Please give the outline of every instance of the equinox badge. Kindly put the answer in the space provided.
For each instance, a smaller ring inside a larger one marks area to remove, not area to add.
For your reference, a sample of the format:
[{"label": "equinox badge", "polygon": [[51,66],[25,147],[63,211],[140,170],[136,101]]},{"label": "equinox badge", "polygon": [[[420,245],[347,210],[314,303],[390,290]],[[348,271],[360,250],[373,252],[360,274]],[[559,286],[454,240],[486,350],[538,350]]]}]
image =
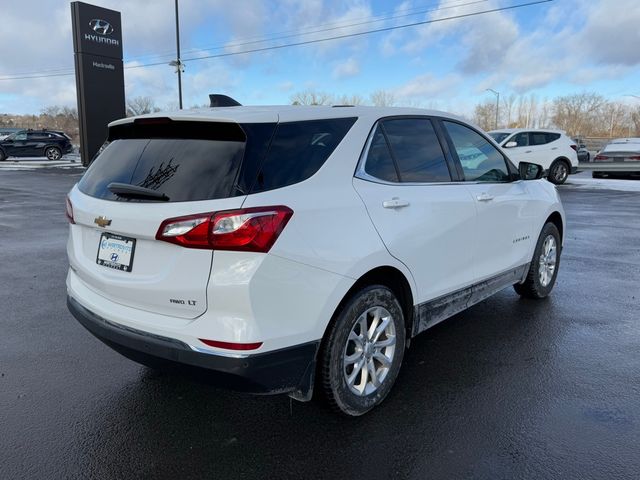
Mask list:
[{"label": "equinox badge", "polygon": [[94,219],[94,223],[95,223],[99,226],[104,228],[105,227],[111,225],[112,220],[107,218],[103,216],[99,216]]}]

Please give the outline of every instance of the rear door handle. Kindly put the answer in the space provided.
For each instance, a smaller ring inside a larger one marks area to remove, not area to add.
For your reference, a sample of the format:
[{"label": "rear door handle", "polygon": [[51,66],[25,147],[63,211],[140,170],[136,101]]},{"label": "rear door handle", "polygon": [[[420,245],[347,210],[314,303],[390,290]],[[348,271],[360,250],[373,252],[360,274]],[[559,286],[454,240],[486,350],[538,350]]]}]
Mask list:
[{"label": "rear door handle", "polygon": [[478,201],[482,202],[486,202],[490,201],[494,199],[494,197],[486,193],[482,193],[476,197]]},{"label": "rear door handle", "polygon": [[525,151],[525,153],[531,153],[532,151],[533,150],[529,150]]},{"label": "rear door handle", "polygon": [[396,197],[395,197],[390,200],[383,201],[382,205],[383,205],[384,208],[392,208],[390,209],[400,208],[404,207],[409,206],[409,202],[405,200],[402,200]]}]

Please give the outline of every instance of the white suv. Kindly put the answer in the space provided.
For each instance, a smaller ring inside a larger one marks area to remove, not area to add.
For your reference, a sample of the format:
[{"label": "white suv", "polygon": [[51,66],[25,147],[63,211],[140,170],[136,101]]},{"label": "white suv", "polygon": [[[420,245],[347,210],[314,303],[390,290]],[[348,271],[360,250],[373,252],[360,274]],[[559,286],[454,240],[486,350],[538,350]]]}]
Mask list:
[{"label": "white suv", "polygon": [[564,211],[554,186],[541,179],[542,167],[522,162],[520,172],[482,131],[449,114],[418,109],[361,107],[234,107],[152,114],[110,123],[108,143],[67,198],[67,215],[70,221],[68,291],[68,309],[89,331],[123,355],[152,367],[187,367],[231,388],[256,393],[286,393],[299,400],[310,400],[315,385],[336,409],[348,415],[362,415],[384,399],[395,381],[410,338],[510,285],[526,297],[543,298],[552,291],[558,270],[564,227]]},{"label": "white suv", "polygon": [[555,184],[563,184],[567,179],[569,174],[576,174],[579,164],[576,143],[563,132],[554,130],[524,129],[504,129],[488,132],[501,147],[505,149],[510,159],[517,165],[523,161],[542,165],[548,174],[548,180]]}]

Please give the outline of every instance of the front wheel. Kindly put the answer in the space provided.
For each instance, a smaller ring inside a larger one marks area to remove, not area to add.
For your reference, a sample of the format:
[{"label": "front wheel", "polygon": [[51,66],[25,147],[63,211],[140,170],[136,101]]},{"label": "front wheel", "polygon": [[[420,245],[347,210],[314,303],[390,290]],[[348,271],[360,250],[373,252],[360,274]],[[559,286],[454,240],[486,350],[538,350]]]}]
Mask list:
[{"label": "front wheel", "polygon": [[394,293],[383,285],[374,285],[363,289],[353,296],[339,312],[327,336],[321,353],[319,377],[324,395],[329,405],[335,410],[350,416],[358,416],[362,415],[381,403],[391,390],[400,369],[405,349],[405,325],[402,309]]},{"label": "front wheel", "polygon": [[551,166],[549,170],[548,179],[553,183],[557,185],[563,184],[567,180],[569,173],[570,166],[563,160],[556,160]]},{"label": "front wheel", "polygon": [[57,147],[50,147],[46,148],[44,153],[45,153],[46,158],[50,160],[58,160],[62,157],[61,152]]},{"label": "front wheel", "polygon": [[539,299],[547,297],[553,288],[556,280],[560,262],[561,242],[559,231],[555,225],[549,222],[545,224],[539,237],[529,269],[526,279],[523,283],[514,285],[515,291],[520,295],[528,298]]}]

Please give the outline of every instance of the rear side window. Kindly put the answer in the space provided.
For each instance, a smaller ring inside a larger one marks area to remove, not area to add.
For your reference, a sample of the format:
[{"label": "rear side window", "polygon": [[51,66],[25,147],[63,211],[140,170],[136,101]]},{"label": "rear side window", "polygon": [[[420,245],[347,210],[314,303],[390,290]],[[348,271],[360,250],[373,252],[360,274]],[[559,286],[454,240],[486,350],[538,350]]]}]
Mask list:
[{"label": "rear side window", "polygon": [[531,132],[529,133],[530,139],[530,145],[543,145],[549,142],[548,138],[548,134],[544,132]]},{"label": "rear side window", "polygon": [[549,143],[558,140],[561,136],[560,134],[556,133],[546,133],[546,142]]},{"label": "rear side window", "polygon": [[357,118],[339,118],[308,121],[282,123],[278,125],[266,157],[259,167],[251,193],[261,192],[283,187],[304,181],[316,173],[333,152],[355,122]]},{"label": "rear side window", "polygon": [[425,118],[389,119],[381,123],[386,134],[393,157],[396,163],[401,182],[450,182],[451,178],[444,155],[433,126],[430,120]]},{"label": "rear side window", "polygon": [[370,175],[378,179],[390,182],[398,182],[399,180],[392,156],[389,150],[388,145],[380,124],[376,128],[376,129],[369,148],[365,166],[365,172]]},{"label": "rear side window", "polygon": [[79,189],[84,193],[94,197],[110,200],[121,200],[106,187],[113,182],[126,183],[156,190],[168,196],[171,202],[193,201],[224,198],[240,194],[235,187],[246,144],[246,136],[238,124],[227,124],[187,122],[172,122],[172,124],[139,126],[131,124],[110,129],[110,142],[95,159],[79,183]]}]

